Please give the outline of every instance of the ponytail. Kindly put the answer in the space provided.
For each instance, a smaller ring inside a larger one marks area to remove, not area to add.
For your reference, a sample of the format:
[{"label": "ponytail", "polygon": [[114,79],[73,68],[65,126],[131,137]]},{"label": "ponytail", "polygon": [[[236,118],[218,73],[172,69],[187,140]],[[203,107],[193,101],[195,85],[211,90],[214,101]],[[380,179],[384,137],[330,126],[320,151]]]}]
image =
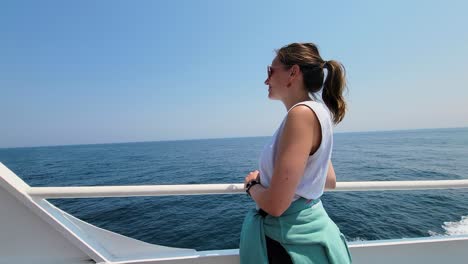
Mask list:
[{"label": "ponytail", "polygon": [[[298,65],[303,73],[304,86],[307,91],[314,96],[319,92],[323,83],[322,100],[331,112],[333,121],[336,125],[343,120],[346,110],[346,104],[344,100],[343,93],[346,86],[345,69],[342,64],[334,60],[324,61],[320,55],[317,46],[312,43],[292,43],[283,47],[277,51],[277,56],[281,63],[290,67],[294,65]],[[324,69],[328,69],[328,73],[324,83]]]},{"label": "ponytail", "polygon": [[328,71],[326,79],[324,83],[322,94],[322,99],[332,114],[334,124],[337,124],[342,121],[345,115],[346,109],[346,104],[343,97],[343,93],[346,86],[345,71],[344,66],[340,63],[331,59],[330,61],[326,61],[323,67],[327,69]]}]

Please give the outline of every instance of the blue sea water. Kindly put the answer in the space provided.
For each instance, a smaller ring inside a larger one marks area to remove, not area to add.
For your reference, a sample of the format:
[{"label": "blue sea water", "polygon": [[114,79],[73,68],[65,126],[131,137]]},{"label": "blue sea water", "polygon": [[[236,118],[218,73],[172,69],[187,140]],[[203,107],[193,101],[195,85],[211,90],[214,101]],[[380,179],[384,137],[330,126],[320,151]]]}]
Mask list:
[{"label": "blue sea water", "polygon": [[[108,185],[176,184],[241,183],[246,173],[258,168],[258,156],[269,137],[241,138],[110,144],[0,149],[0,161],[13,171],[31,186],[85,186]],[[245,195],[221,195],[117,198],[55,199],[50,201],[74,216],[100,227],[128,236],[148,242],[167,246],[193,248],[200,250],[237,248],[244,213],[255,204]],[[468,128],[354,133],[335,133],[333,161],[338,181],[429,180],[456,179],[468,179]],[[468,234],[468,190],[431,190],[427,191],[338,192],[325,193],[322,198],[326,210],[349,240],[372,240],[447,235]]]}]

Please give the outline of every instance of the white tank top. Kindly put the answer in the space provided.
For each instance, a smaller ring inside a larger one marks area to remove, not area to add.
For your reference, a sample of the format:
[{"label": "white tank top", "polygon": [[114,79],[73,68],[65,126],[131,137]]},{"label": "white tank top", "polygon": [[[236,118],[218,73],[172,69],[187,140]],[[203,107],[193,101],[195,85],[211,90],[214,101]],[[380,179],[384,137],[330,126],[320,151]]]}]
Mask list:
[{"label": "white tank top", "polygon": [[[309,156],[302,178],[296,190],[293,201],[301,197],[308,199],[315,199],[320,198],[323,193],[328,169],[328,163],[331,158],[333,143],[333,136],[331,116],[327,108],[321,103],[313,101],[304,101],[294,105],[288,112],[296,106],[299,105],[307,105],[317,116],[321,126],[322,140],[319,147],[313,155]],[[276,156],[279,141],[287,116],[287,114],[280,126],[276,131],[271,140],[264,148],[259,160],[260,182],[265,187],[269,187],[273,175],[274,163]]]}]

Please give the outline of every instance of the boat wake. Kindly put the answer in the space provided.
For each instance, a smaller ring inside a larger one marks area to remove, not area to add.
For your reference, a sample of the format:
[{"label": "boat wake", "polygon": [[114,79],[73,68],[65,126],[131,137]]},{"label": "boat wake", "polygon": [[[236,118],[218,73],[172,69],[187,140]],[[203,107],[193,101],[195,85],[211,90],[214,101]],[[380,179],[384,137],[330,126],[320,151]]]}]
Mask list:
[{"label": "boat wake", "polygon": [[442,226],[442,228],[446,231],[442,234],[433,231],[429,231],[430,236],[439,236],[443,235],[447,236],[464,235],[468,235],[468,216],[462,216],[460,221],[456,222],[445,222]]},{"label": "boat wake", "polygon": [[368,241],[367,239],[359,237],[354,237],[356,238],[347,238],[347,242],[357,242],[364,241]]}]

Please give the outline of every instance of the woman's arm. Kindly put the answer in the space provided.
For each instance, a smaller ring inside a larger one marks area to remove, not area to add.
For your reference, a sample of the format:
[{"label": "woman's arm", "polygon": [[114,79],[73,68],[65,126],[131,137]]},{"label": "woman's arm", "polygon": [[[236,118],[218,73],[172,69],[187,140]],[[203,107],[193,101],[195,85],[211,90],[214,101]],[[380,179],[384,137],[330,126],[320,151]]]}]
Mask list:
[{"label": "woman's arm", "polygon": [[331,160],[329,160],[329,163],[328,168],[326,181],[325,186],[326,189],[335,189],[336,187],[336,176]]},{"label": "woman's arm", "polygon": [[[258,184],[250,188],[250,193],[257,205],[269,214],[273,216],[279,216],[289,207],[291,203],[298,185],[303,175],[308,158],[314,143],[315,142],[321,142],[316,137],[321,137],[321,131],[319,122],[314,112],[310,110],[307,106],[298,106],[289,111],[279,142],[272,179],[268,189]],[[247,175],[245,181],[247,182],[251,179],[255,178],[258,172]]]}]

